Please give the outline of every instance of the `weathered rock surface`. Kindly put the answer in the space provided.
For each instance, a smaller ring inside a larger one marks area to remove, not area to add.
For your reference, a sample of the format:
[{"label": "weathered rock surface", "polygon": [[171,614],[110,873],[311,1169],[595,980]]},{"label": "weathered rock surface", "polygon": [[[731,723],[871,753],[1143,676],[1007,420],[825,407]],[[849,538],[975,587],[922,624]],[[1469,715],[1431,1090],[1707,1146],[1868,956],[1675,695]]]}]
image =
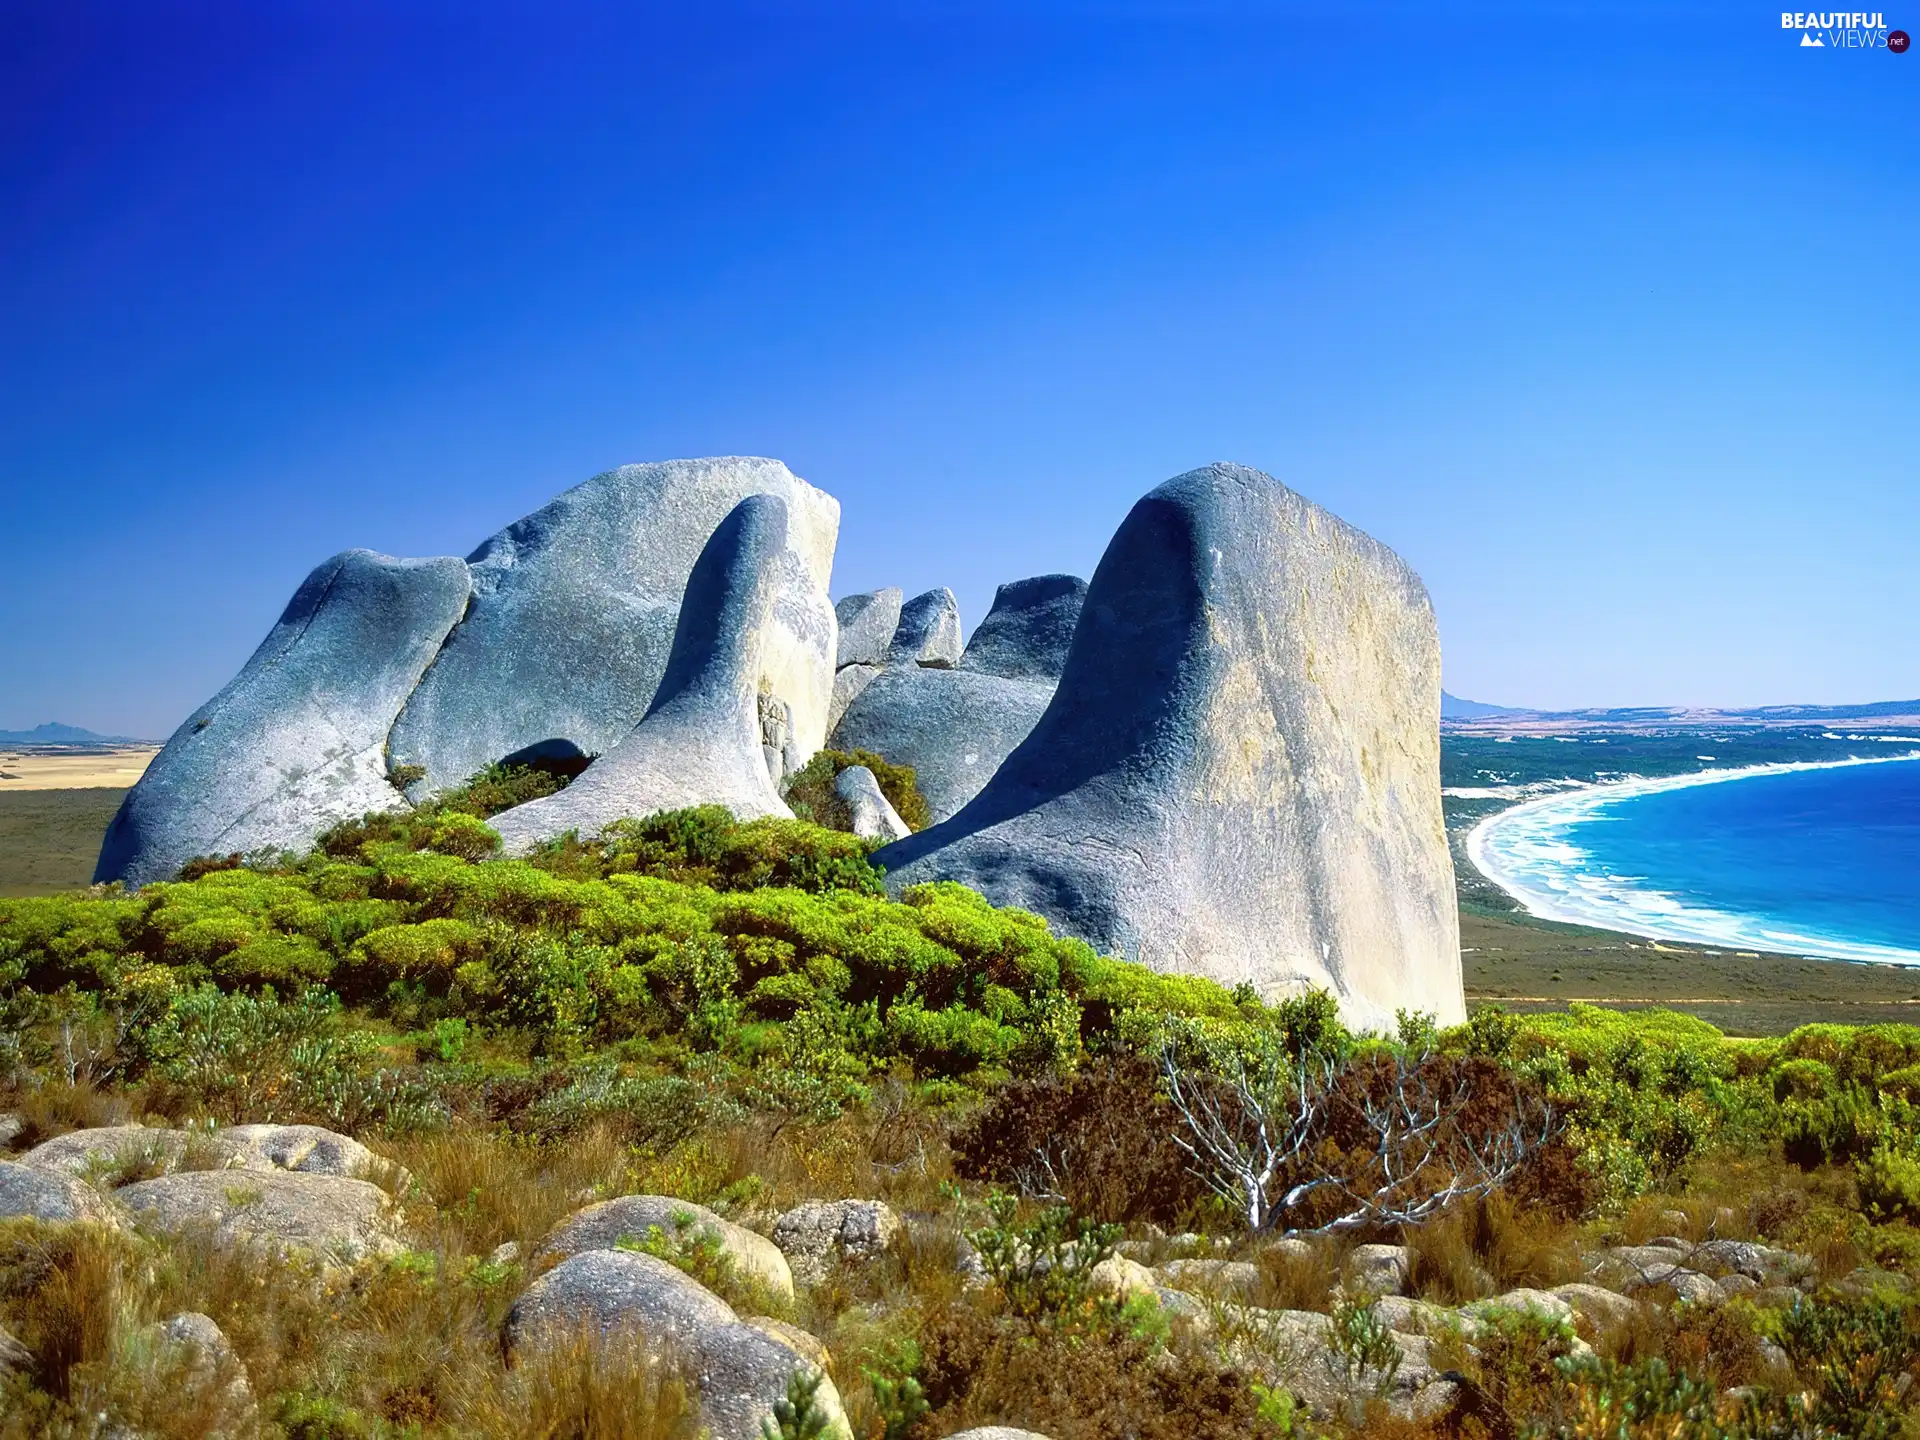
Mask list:
[{"label": "weathered rock surface", "polygon": [[1640,1307],[1634,1300],[1600,1286],[1582,1282],[1575,1282],[1554,1287],[1550,1293],[1567,1302],[1576,1316],[1602,1328],[1630,1322],[1638,1314]]},{"label": "weathered rock surface", "polygon": [[[1048,705],[1085,592],[1085,583],[1072,576],[1043,576],[1001,585],[992,610],[976,631],[955,669],[916,663],[895,663],[869,674],[849,667],[835,683],[848,694],[835,720],[830,743],[843,750],[867,749],[912,768],[935,823],[956,813],[975,796],[1030,731]],[[919,599],[928,602],[948,594],[939,590]]]},{"label": "weathered rock surface", "polygon": [[185,1131],[131,1124],[79,1129],[45,1140],[17,1157],[21,1165],[76,1177],[113,1168],[165,1172],[176,1168],[189,1140]]},{"label": "weathered rock surface", "polygon": [[[768,458],[722,457],[620,467],[590,479],[492,537],[471,555],[474,601],[394,725],[390,749],[395,764],[418,764],[428,771],[415,797],[458,784],[491,763],[524,752],[602,755],[621,742],[650,708],[666,674],[689,574],[722,521],[749,495],[776,495],[789,507],[791,560],[807,575],[821,611],[809,619],[806,656],[766,656],[779,696],[791,707],[798,748],[809,755],[824,741],[834,645],[832,611],[826,597],[839,520],[839,503]],[[825,631],[824,665],[815,660],[816,631]]]},{"label": "weathered rock surface", "polygon": [[903,592],[897,587],[887,587],[880,590],[847,596],[835,605],[838,624],[837,669],[853,665],[879,666],[885,664],[901,618]]},{"label": "weathered rock surface", "polygon": [[175,1403],[197,1409],[200,1417],[213,1427],[207,1434],[226,1435],[251,1431],[256,1415],[255,1398],[246,1368],[225,1333],[209,1316],[198,1312],[183,1312],[141,1329],[139,1343],[152,1347],[168,1374],[169,1383],[182,1391]]},{"label": "weathered rock surface", "polygon": [[1557,1322],[1571,1319],[1575,1312],[1570,1300],[1558,1293],[1523,1287],[1495,1296],[1475,1301],[1461,1307],[1462,1313],[1478,1319],[1485,1319],[1497,1312],[1530,1313]]},{"label": "weathered rock surface", "polygon": [[197,1132],[131,1125],[82,1129],[51,1138],[19,1157],[22,1164],[75,1176],[111,1169],[172,1173],[184,1164],[193,1169],[277,1170],[356,1179],[384,1178],[391,1169],[402,1182],[406,1174],[349,1137],[315,1125],[254,1124]]},{"label": "weathered rock surface", "polygon": [[[696,805],[721,804],[742,819],[792,815],[775,787],[782,774],[805,760],[790,738],[783,694],[817,690],[822,721],[831,684],[832,616],[789,544],[790,513],[786,502],[774,495],[753,495],[742,501],[716,530],[689,577],[670,662],[652,706],[630,733],[561,792],[500,813],[491,820],[509,853],[522,853],[571,829],[590,836],[619,819]],[[805,656],[813,674],[799,675]]]},{"label": "weathered rock surface", "polygon": [[[1115,535],[1092,581],[1060,683],[1041,721],[960,813],[878,853],[891,889],[938,878],[968,883],[997,903],[1030,909],[1106,952],[1275,994],[1325,985],[1351,1025],[1390,1027],[1396,1007],[1427,1011],[1449,1024],[1464,1019],[1454,883],[1440,806],[1438,759],[1439,648],[1432,608],[1418,577],[1391,551],[1265,475],[1217,464],[1170,480],[1139,502]],[[843,733],[887,678],[884,674],[847,711]]]},{"label": "weathered rock surface", "polygon": [[213,1170],[176,1173],[126,1186],[113,1193],[115,1202],[158,1230],[178,1232],[207,1228],[221,1247],[298,1250],[327,1261],[350,1265],[368,1257],[394,1254],[400,1249],[398,1213],[390,1197],[373,1184],[360,1180],[294,1172]]},{"label": "weathered rock surface", "polygon": [[958,668],[1013,679],[1042,681],[1052,687],[1061,674],[1087,594],[1087,582],[1073,575],[1053,574],[1009,582],[998,588],[993,606],[968,641]]},{"label": "weathered rock surface", "polygon": [[846,806],[853,833],[863,839],[897,840],[911,834],[911,830],[884,795],[873,772],[865,766],[851,766],[839,773],[835,780],[835,795]]},{"label": "weathered rock surface", "polygon": [[887,663],[950,668],[959,662],[962,649],[962,628],[957,599],[950,589],[942,588],[921,594],[901,607],[898,624],[887,652]]},{"label": "weathered rock surface", "polygon": [[0,1219],[30,1218],[48,1221],[92,1220],[110,1222],[112,1218],[110,1207],[88,1184],[70,1176],[0,1159]]},{"label": "weathered rock surface", "polygon": [[892,1249],[902,1231],[901,1221],[894,1211],[882,1201],[847,1200],[831,1202],[808,1201],[782,1214],[773,1225],[772,1240],[786,1258],[794,1277],[808,1284],[821,1283],[837,1265],[864,1263]]},{"label": "weathered rock surface", "polygon": [[882,671],[880,666],[861,664],[844,666],[836,673],[829,711],[829,733],[830,737],[851,704]]},{"label": "weathered rock surface", "polygon": [[1346,1275],[1348,1284],[1355,1289],[1376,1295],[1396,1295],[1404,1293],[1410,1270],[1410,1255],[1407,1246],[1390,1244],[1367,1244],[1356,1247],[1348,1257]]},{"label": "weathered rock surface", "polygon": [[1109,1256],[1088,1272],[1088,1287],[1094,1293],[1124,1302],[1139,1297],[1155,1296],[1162,1288],[1154,1271],[1127,1256],[1117,1253]]},{"label": "weathered rock surface", "polygon": [[0,1148],[8,1147],[23,1128],[23,1123],[17,1114],[10,1112],[0,1113]]},{"label": "weathered rock surface", "polygon": [[300,586],[273,629],[234,679],[178,729],[124,800],[106,834],[94,879],[138,885],[172,877],[187,860],[202,855],[303,848],[330,826],[366,812],[397,808],[404,802],[386,778],[388,730],[468,602],[468,567],[456,558],[407,560],[351,549],[321,564]]},{"label": "weathered rock surface", "polygon": [[1210,1259],[1177,1259],[1163,1263],[1156,1271],[1170,1287],[1213,1294],[1235,1294],[1245,1297],[1253,1295],[1261,1283],[1259,1268],[1251,1262]]},{"label": "weathered rock surface", "polygon": [[[509,1353],[516,1355],[551,1339],[570,1337],[586,1326],[611,1341],[626,1340],[678,1370],[697,1391],[703,1424],[714,1440],[762,1440],[762,1427],[795,1371],[820,1367],[768,1329],[740,1321],[725,1302],[667,1263],[652,1256],[611,1250],[589,1250],[572,1256],[535,1281],[515,1302],[506,1320],[505,1339]],[[830,1417],[828,1433],[843,1440],[851,1435],[833,1382],[825,1378],[816,1396]]]},{"label": "weathered rock surface", "polygon": [[794,1296],[793,1275],[786,1257],[777,1244],[694,1203],[668,1196],[631,1195],[589,1205],[566,1219],[543,1243],[535,1259],[553,1255],[570,1256],[593,1251],[612,1250],[623,1237],[641,1241],[656,1226],[667,1240],[691,1241],[697,1234],[712,1238],[740,1272],[787,1300]]}]

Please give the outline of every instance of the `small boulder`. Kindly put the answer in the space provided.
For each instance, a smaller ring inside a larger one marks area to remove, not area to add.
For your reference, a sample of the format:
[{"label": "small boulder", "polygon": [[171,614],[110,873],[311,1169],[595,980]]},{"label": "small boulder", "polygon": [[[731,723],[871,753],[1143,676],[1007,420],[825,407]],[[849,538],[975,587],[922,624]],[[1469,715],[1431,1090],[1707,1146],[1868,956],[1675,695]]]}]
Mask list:
[{"label": "small boulder", "polygon": [[169,1233],[208,1228],[222,1248],[286,1249],[310,1253],[324,1260],[351,1265],[367,1257],[400,1252],[399,1215],[389,1194],[363,1180],[295,1172],[214,1170],[177,1173],[129,1185],[115,1192],[114,1200],[144,1222]]},{"label": "small boulder", "polygon": [[203,1418],[215,1427],[208,1433],[220,1435],[251,1433],[256,1411],[255,1397],[246,1368],[225,1333],[209,1316],[196,1312],[184,1312],[142,1329],[139,1339],[141,1344],[152,1347],[168,1375],[169,1383],[190,1394],[180,1397],[198,1408]]},{"label": "small boulder", "polygon": [[1497,1312],[1530,1313],[1553,1322],[1570,1321],[1574,1313],[1571,1302],[1564,1297],[1548,1291],[1528,1288],[1519,1288],[1496,1296],[1479,1300],[1462,1307],[1462,1312],[1477,1319],[1484,1319]]},{"label": "small boulder", "polygon": [[793,1275],[807,1284],[821,1283],[836,1265],[863,1263],[893,1248],[903,1228],[897,1214],[882,1201],[845,1200],[833,1202],[811,1201],[784,1212],[773,1225],[772,1241],[786,1258]]},{"label": "small boulder", "polygon": [[88,1220],[112,1223],[111,1207],[91,1186],[70,1175],[0,1160],[0,1219],[29,1218],[54,1222]]},{"label": "small boulder", "polygon": [[1232,1294],[1244,1298],[1254,1294],[1260,1284],[1260,1271],[1252,1262],[1209,1259],[1177,1259],[1164,1262],[1155,1272],[1172,1288],[1211,1294]]},{"label": "small boulder", "polygon": [[16,1113],[0,1113],[0,1149],[8,1148],[23,1128],[23,1122]]},{"label": "small boulder", "polygon": [[1743,1276],[1762,1285],[1793,1281],[1813,1273],[1817,1265],[1811,1256],[1750,1241],[1716,1239],[1704,1242],[1692,1249],[1689,1260],[1693,1265]]},{"label": "small boulder", "polygon": [[961,622],[957,600],[951,589],[941,588],[917,596],[902,607],[898,626],[888,650],[888,664],[916,664],[929,667],[953,668],[961,658],[962,648]]},{"label": "small boulder", "polygon": [[879,590],[847,596],[836,603],[835,610],[838,626],[836,668],[841,669],[855,665],[875,667],[885,664],[901,618],[903,593],[898,587],[887,587]]},{"label": "small boulder", "polygon": [[590,1205],[568,1218],[545,1240],[535,1258],[614,1250],[621,1239],[643,1240],[650,1229],[658,1228],[668,1240],[683,1243],[703,1235],[717,1242],[721,1252],[743,1277],[766,1287],[773,1295],[790,1300],[794,1295],[793,1272],[780,1248],[766,1238],[726,1220],[702,1206],[670,1196],[630,1195]]},{"label": "small boulder", "polygon": [[1153,1297],[1160,1288],[1153,1271],[1124,1255],[1115,1253],[1096,1265],[1088,1274],[1088,1286],[1094,1293],[1122,1302],[1136,1298]]},{"label": "small boulder", "polygon": [[1470,1333],[1478,1328],[1472,1317],[1444,1306],[1403,1296],[1382,1296],[1372,1307],[1374,1315],[1390,1330],[1407,1334],[1432,1336],[1454,1328]]},{"label": "small boulder", "polygon": [[33,1354],[17,1337],[0,1325],[0,1379],[28,1370],[33,1366]]},{"label": "small boulder", "polygon": [[1603,1329],[1631,1321],[1639,1312],[1639,1303],[1612,1290],[1591,1284],[1576,1282],[1553,1287],[1550,1293],[1567,1302],[1576,1316]]},{"label": "small boulder", "polygon": [[1349,1256],[1346,1267],[1347,1282],[1352,1289],[1375,1295],[1395,1295],[1404,1293],[1410,1270],[1410,1256],[1406,1245],[1366,1244],[1357,1247]]},{"label": "small boulder", "polygon": [[910,828],[899,815],[883,793],[873,772],[865,766],[851,766],[839,773],[835,780],[834,793],[847,808],[853,834],[863,839],[893,841],[912,833]]}]

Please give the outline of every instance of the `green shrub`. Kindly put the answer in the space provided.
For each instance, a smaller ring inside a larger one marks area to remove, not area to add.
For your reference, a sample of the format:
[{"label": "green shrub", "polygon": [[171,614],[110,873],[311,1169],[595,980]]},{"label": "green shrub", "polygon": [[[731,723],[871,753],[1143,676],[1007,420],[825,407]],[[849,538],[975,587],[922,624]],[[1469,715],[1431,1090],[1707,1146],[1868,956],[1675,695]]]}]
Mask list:
[{"label": "green shrub", "polygon": [[1834,1091],[1836,1083],[1834,1072],[1826,1062],[1808,1057],[1787,1060],[1772,1071],[1772,1088],[1775,1099],[1782,1102],[1807,1101],[1824,1098]]},{"label": "green shrub", "polygon": [[926,828],[931,822],[930,811],[917,786],[917,777],[913,767],[893,764],[874,752],[863,750],[850,751],[822,750],[788,780],[784,797],[799,818],[838,830],[851,829],[851,819],[833,787],[840,772],[863,765],[873,773],[880,789],[903,822],[914,832]]},{"label": "green shrub", "polygon": [[1880,1143],[1856,1168],[1861,1204],[1869,1213],[1880,1217],[1920,1221],[1920,1155],[1914,1154],[1910,1137],[1905,1143]]}]

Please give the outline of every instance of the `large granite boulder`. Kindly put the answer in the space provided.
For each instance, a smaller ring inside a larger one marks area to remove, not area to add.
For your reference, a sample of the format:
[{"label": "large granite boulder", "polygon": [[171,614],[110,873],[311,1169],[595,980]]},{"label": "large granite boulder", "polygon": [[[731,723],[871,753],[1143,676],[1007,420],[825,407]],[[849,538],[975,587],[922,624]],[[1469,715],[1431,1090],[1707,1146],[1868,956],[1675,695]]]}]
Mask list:
[{"label": "large granite boulder", "polygon": [[275,626],[236,677],[177,730],[124,801],[106,833],[94,879],[136,885],[170,877],[195,856],[304,847],[337,822],[404,803],[387,778],[388,731],[468,603],[469,568],[457,558],[407,560],[351,549],[321,564],[300,586]]},{"label": "large granite boulder", "polygon": [[897,587],[887,587],[876,591],[850,595],[837,602],[835,609],[838,625],[836,669],[858,664],[876,666],[885,664],[901,618],[903,592]]},{"label": "large granite boulder", "polygon": [[170,1233],[206,1231],[221,1249],[301,1252],[328,1262],[351,1265],[369,1257],[386,1257],[402,1251],[400,1211],[388,1194],[367,1181],[298,1172],[213,1170],[176,1173],[126,1186],[114,1192],[114,1200],[151,1228]]},{"label": "large granite boulder", "polygon": [[873,772],[865,766],[851,766],[839,773],[834,782],[834,794],[845,808],[852,833],[863,839],[891,841],[903,838],[912,832],[883,793]]},{"label": "large granite boulder", "polygon": [[957,599],[950,589],[942,588],[921,594],[901,607],[899,621],[886,655],[886,664],[913,664],[949,668],[958,663],[962,648],[962,628]]},{"label": "large granite boulder", "polygon": [[[1259,471],[1217,464],[1174,478],[1139,501],[1115,535],[1092,581],[1059,685],[1038,724],[969,804],[950,819],[877,852],[892,889],[939,878],[967,883],[997,903],[1030,909],[1106,952],[1275,995],[1323,985],[1336,996],[1348,1023],[1371,1028],[1391,1025],[1396,1007],[1430,1012],[1445,1024],[1464,1019],[1454,882],[1439,800],[1439,645],[1431,604],[1417,576],[1391,551]],[[843,731],[883,677],[848,712]]]},{"label": "large granite boulder", "polygon": [[391,1180],[404,1186],[408,1174],[349,1136],[313,1125],[254,1124],[192,1131],[130,1124],[79,1129],[51,1138],[17,1157],[22,1165],[82,1178],[132,1174],[147,1178],[184,1169],[276,1170],[355,1179]]},{"label": "large granite boulder", "polygon": [[[1085,595],[1086,583],[1072,576],[1041,576],[1000,586],[993,606],[952,669],[909,661],[871,672],[847,700],[831,735],[835,749],[865,749],[915,769],[917,783],[935,823],[954,815],[977,794],[1038,721],[1048,705]],[[945,614],[944,607],[928,605],[927,614]],[[841,677],[857,673],[864,667],[847,667]]]},{"label": "large granite boulder", "polygon": [[792,710],[792,726],[803,760],[824,742],[834,662],[834,619],[827,592],[839,518],[839,503],[769,458],[724,457],[624,466],[588,480],[489,539],[471,556],[473,603],[402,713],[389,744],[393,762],[426,768],[415,797],[459,784],[484,767],[512,755],[603,755],[622,741],[651,706],[666,674],[689,575],[720,523],[750,495],[773,495],[787,503],[790,562],[808,577],[816,608],[786,641],[797,653],[785,653],[773,642],[762,660],[777,694]]},{"label": "large granite boulder", "polygon": [[112,1209],[92,1187],[78,1178],[0,1159],[0,1219],[29,1218],[47,1221],[67,1221],[90,1220],[112,1223]]},{"label": "large granite boulder", "polygon": [[787,1257],[773,1241],[724,1219],[705,1207],[671,1196],[637,1194],[619,1197],[587,1206],[567,1218],[542,1244],[535,1259],[614,1249],[623,1241],[642,1242],[657,1228],[663,1243],[680,1248],[701,1241],[712,1244],[741,1277],[762,1287],[781,1300],[792,1301],[795,1285]]},{"label": "large granite boulder", "polygon": [[[820,692],[822,703],[831,683],[832,613],[808,572],[796,560],[789,540],[791,513],[785,500],[763,493],[743,500],[715,531],[688,580],[670,661],[651,707],[629,735],[585,770],[566,790],[504,812],[491,820],[509,853],[520,853],[572,829],[591,836],[618,819],[698,805],[721,804],[742,819],[791,815],[776,783],[805,760],[794,745],[784,697],[803,687]],[[814,676],[797,674],[802,655],[814,662]]]}]

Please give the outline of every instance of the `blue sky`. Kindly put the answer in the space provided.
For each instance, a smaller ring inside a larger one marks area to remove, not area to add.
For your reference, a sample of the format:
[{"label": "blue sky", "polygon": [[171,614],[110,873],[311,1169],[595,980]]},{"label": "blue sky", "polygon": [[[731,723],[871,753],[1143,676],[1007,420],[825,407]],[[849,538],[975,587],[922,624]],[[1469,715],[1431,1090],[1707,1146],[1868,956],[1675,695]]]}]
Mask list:
[{"label": "blue sky", "polygon": [[1434,593],[1454,693],[1526,705],[1833,702],[1919,696],[1920,55],[1802,49],[1761,6],[900,6],[94,5],[0,5],[0,729],[54,719],[158,737],[229,678],[309,568],[341,547],[456,555],[561,489],[615,463],[724,452],[777,455],[844,504],[835,590],[953,585],[971,626],[1002,579],[1092,566],[1131,502],[1167,476],[1216,458],[1264,468],[1400,550]]}]

